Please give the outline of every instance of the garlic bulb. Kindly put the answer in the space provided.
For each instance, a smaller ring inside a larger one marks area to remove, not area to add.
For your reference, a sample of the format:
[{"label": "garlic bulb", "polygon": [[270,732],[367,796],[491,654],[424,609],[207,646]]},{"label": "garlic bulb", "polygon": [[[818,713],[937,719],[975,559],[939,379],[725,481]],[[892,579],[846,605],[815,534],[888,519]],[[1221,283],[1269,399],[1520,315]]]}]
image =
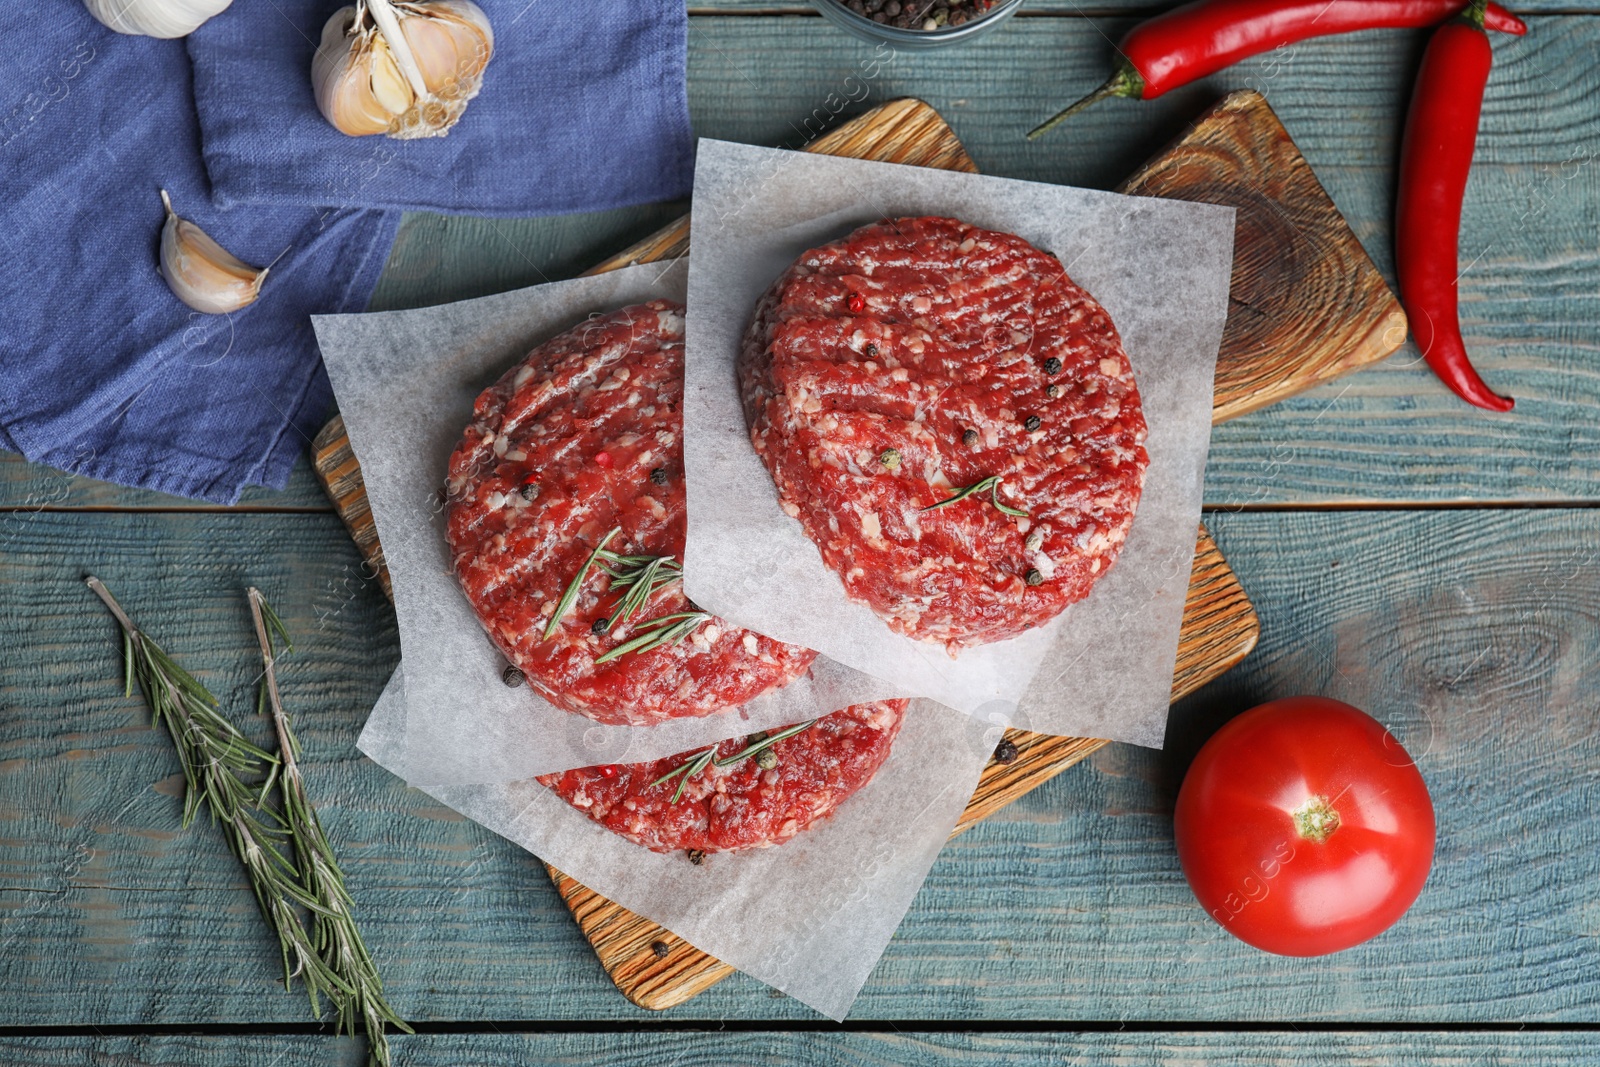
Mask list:
[{"label": "garlic bulb", "polygon": [[88,10],[97,20],[118,33],[163,38],[176,38],[185,36],[228,7],[232,0],[84,0]]},{"label": "garlic bulb", "polygon": [[160,244],[160,269],[169,287],[183,303],[200,312],[218,314],[239,310],[255,301],[268,271],[245,264],[223,248],[197,225],[176,215],[164,188],[160,193],[166,213]]},{"label": "garlic bulb", "polygon": [[484,70],[493,51],[493,34],[485,13],[469,0],[358,0],[356,5],[339,10],[326,22],[312,66],[312,80],[319,109],[334,127],[353,137],[382,133],[397,139],[443,136],[458,121],[468,102],[478,95]]}]

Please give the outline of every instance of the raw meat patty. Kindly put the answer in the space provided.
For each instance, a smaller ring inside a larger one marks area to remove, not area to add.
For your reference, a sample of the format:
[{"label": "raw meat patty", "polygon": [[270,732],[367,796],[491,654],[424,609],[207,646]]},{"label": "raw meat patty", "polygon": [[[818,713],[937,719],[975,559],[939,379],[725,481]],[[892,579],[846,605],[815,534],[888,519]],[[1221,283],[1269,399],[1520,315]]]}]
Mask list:
[{"label": "raw meat patty", "polygon": [[[1131,368],[1108,313],[1069,278],[1058,260],[1014,235],[987,231],[950,218],[887,219],[804,254],[762,297],[745,338],[737,369],[752,442],[775,480],[782,508],[800,521],[852,598],[866,604],[896,632],[945,645],[948,650],[1009,638],[1053,618],[1108,572],[1129,532],[1146,471],[1145,425]],[[997,475],[1000,481],[934,511],[932,506]]]},{"label": "raw meat patty", "polygon": [[808,667],[816,653],[710,619],[679,643],[630,653],[597,665],[595,659],[637,634],[642,622],[693,609],[677,581],[655,593],[629,621],[607,629],[595,622],[612,617],[619,595],[602,569],[593,568],[550,640],[542,634],[566,588],[607,532],[622,528],[606,547],[623,555],[669,555],[681,563],[686,527],[682,456],[683,308],[658,300],[595,317],[541,345],[476,399],[473,420],[449,461],[447,535],[460,585],[495,644],[553,704],[607,724],[645,724],[715,713],[790,682]]},{"label": "raw meat patty", "polygon": [[[726,851],[780,845],[824,817],[873,778],[886,759],[903,722],[908,700],[898,699],[852,706],[825,716],[807,730],[770,746],[778,764],[763,770],[752,757],[722,768],[711,764],[690,778],[676,804],[670,802],[679,780],[650,785],[705,750],[701,749],[650,762],[585,768],[539,777],[539,782],[613,832],[660,853],[683,849]],[[734,738],[719,744],[717,759],[745,749],[748,738]]]}]

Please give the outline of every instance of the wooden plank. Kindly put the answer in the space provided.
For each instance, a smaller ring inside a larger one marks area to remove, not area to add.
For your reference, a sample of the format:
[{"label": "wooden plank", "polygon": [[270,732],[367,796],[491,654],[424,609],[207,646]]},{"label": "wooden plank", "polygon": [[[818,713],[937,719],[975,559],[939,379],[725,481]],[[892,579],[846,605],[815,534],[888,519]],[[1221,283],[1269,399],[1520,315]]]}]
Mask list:
[{"label": "wooden plank", "polygon": [[[1600,800],[1600,729],[1600,509],[1215,514],[1210,526],[1264,618],[1261,645],[1238,669],[1174,706],[1167,753],[1111,745],[962,834],[946,848],[855,1007],[857,1019],[933,1020],[1130,1019],[1387,1022],[1592,1021],[1600,1010],[1600,970],[1593,965],[1593,916],[1600,911],[1600,857],[1585,841]],[[392,613],[334,515],[43,514],[5,550],[0,608],[0,883],[0,1025],[303,1022],[305,1001],[275,985],[276,949],[215,827],[180,828],[172,747],[121,692],[114,626],[78,579],[92,569],[253,729],[255,665],[241,588],[259,583],[284,613],[299,650],[284,666],[285,693],[305,744],[309,787],[340,850],[362,921],[399,1010],[410,1020],[660,1020],[619,998],[535,861],[363,759],[353,746],[362,721],[399,656]],[[1189,754],[1223,719],[1253,702],[1298,692],[1321,692],[1365,707],[1390,725],[1418,757],[1441,817],[1437,864],[1421,900],[1398,927],[1370,945],[1317,961],[1273,958],[1235,943],[1195,908],[1172,854],[1169,806]],[[666,1019],[815,1019],[807,1009],[735,974]]]},{"label": "wooden plank", "polygon": [[[1446,1030],[1415,1033],[1186,1032],[1177,1030],[1142,1033],[785,1033],[781,1032],[572,1034],[500,1033],[398,1035],[391,1041],[396,1063],[411,1067],[454,1067],[467,1062],[484,1067],[520,1067],[533,1063],[558,1067],[660,1063],[683,1067],[724,1067],[728,1064],[763,1064],[772,1067],[880,1067],[891,1064],[919,1067],[1060,1067],[1124,1067],[1129,1064],[1181,1064],[1187,1067],[1316,1067],[1337,1062],[1386,1067],[1422,1067],[1439,1064],[1570,1067],[1592,1062],[1592,1035],[1580,1033],[1459,1033]],[[126,1067],[272,1067],[284,1063],[359,1067],[367,1061],[358,1042],[338,1038],[252,1035],[222,1037],[178,1034],[140,1037],[17,1037],[0,1039],[0,1058],[11,1067],[56,1067],[63,1063],[113,1063]]]}]

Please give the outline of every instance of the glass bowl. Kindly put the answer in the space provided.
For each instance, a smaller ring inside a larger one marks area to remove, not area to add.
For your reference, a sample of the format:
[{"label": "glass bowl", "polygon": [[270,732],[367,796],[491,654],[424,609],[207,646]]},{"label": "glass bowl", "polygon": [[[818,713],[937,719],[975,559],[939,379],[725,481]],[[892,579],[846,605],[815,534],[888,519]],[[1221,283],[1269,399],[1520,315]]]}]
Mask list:
[{"label": "glass bowl", "polygon": [[887,43],[897,50],[924,50],[975,40],[993,31],[1005,22],[1021,7],[1024,0],[998,0],[986,16],[957,27],[946,27],[929,31],[897,28],[875,22],[869,17],[857,14],[836,0],[812,0],[813,5],[827,21],[861,39],[875,43]]}]

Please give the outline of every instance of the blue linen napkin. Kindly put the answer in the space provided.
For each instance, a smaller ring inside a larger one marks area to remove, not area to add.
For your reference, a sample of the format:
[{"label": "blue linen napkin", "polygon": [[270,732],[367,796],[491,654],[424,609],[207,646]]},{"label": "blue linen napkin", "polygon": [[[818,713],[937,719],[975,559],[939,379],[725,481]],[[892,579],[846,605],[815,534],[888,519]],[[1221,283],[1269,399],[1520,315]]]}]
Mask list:
[{"label": "blue linen napkin", "polygon": [[342,0],[273,0],[269,3],[237,3],[189,37],[206,163],[218,207],[249,203],[332,204],[513,217],[595,211],[686,196],[692,183],[693,145],[685,88],[687,17],[683,0],[481,0],[496,39],[480,93],[445,137],[399,141],[380,135],[352,139],[332,128],[316,108],[309,72],[323,26]]},{"label": "blue linen napkin", "polygon": [[[90,477],[228,504],[249,484],[280,487],[332,401],[308,315],[364,310],[396,232],[400,213],[277,206],[215,210],[201,160],[188,57],[182,42],[116,35],[92,19],[77,0],[53,0],[42,13],[32,4],[0,4],[0,34],[9,42],[0,92],[0,423],[0,445],[36,461]],[[201,315],[177,301],[157,272],[163,186],[177,209],[245,261],[260,266],[276,259],[257,303],[228,316]]]}]

